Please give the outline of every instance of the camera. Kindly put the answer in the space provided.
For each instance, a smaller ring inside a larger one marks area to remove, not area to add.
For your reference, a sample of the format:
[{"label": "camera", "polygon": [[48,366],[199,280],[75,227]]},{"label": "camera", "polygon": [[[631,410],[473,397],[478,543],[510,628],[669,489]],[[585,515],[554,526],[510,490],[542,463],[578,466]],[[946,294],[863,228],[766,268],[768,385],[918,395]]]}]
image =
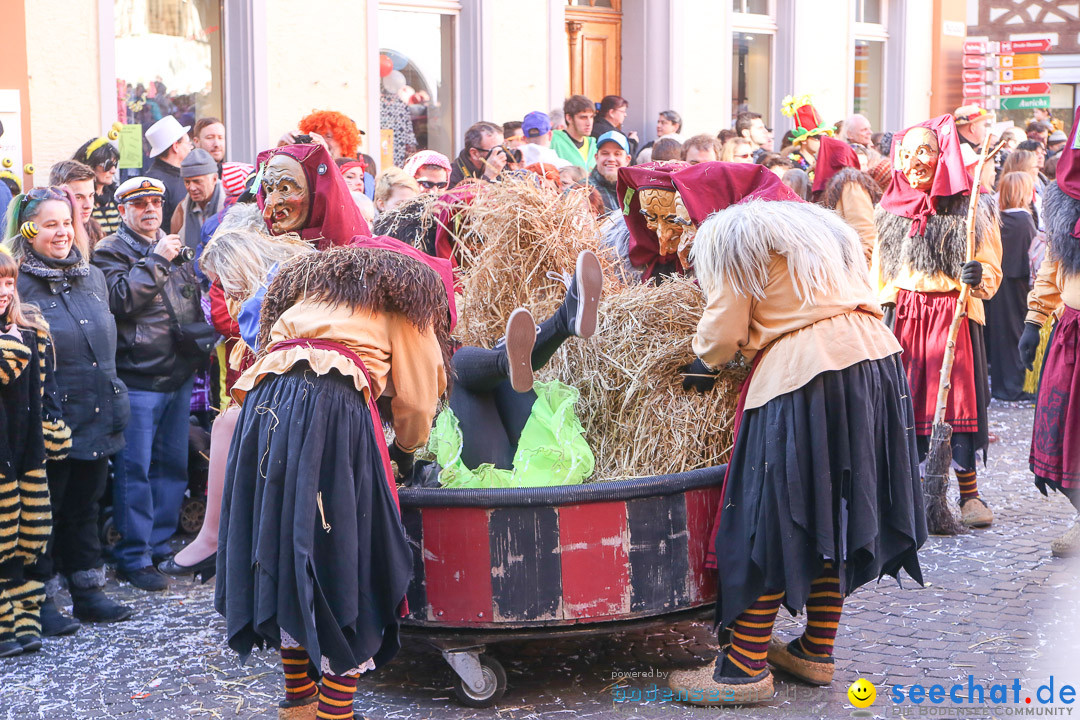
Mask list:
[{"label": "camera", "polygon": [[195,250],[187,246],[182,246],[172,261],[174,265],[182,265],[194,259],[195,255]]}]

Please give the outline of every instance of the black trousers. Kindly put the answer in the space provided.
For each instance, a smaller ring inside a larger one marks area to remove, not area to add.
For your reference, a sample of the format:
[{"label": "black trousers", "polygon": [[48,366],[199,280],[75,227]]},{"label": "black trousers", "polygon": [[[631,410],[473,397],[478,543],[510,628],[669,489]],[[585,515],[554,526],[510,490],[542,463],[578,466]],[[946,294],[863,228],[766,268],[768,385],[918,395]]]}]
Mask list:
[{"label": "black trousers", "polygon": [[[500,469],[511,469],[521,433],[530,416],[536,397],[535,392],[518,393],[510,386],[505,349],[500,347],[492,350],[464,345],[456,351],[452,360],[455,380],[448,403],[459,420],[463,441],[462,460],[471,470],[487,462]],[[541,369],[570,335],[561,310],[539,326],[531,358],[533,371]]]},{"label": "black trousers", "polygon": [[1018,344],[1024,328],[1029,288],[1028,278],[1003,278],[997,293],[985,303],[986,313],[986,340],[992,397],[1003,400],[1018,400],[1022,394],[1025,375],[1025,369],[1020,358]]},{"label": "black trousers", "polygon": [[108,458],[87,461],[68,458],[60,461],[51,461],[45,464],[52,506],[53,527],[45,553],[27,571],[27,577],[45,582],[58,572],[68,575],[77,571],[99,568],[103,563],[99,532],[99,502],[105,491],[108,473]]}]

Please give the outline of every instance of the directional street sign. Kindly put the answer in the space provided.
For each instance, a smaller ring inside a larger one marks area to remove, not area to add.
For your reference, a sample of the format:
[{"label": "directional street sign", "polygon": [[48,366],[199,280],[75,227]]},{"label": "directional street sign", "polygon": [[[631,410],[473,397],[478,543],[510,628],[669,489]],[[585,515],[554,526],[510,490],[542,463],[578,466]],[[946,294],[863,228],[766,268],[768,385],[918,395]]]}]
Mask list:
[{"label": "directional street sign", "polygon": [[985,54],[987,51],[987,43],[982,41],[966,41],[963,46],[963,52],[966,54],[976,55],[977,54]]},{"label": "directional street sign", "polygon": [[1016,81],[1037,81],[1041,79],[1041,73],[1040,68],[1019,68],[1017,69],[1003,70],[998,73],[1000,82],[1009,83]]},{"label": "directional street sign", "polygon": [[973,97],[981,97],[987,95],[988,86],[980,83],[976,83],[974,84],[962,84],[962,94],[964,98]]},{"label": "directional street sign", "polygon": [[1003,84],[999,86],[999,94],[1004,96],[1039,95],[1045,95],[1050,93],[1051,87],[1049,82],[1027,82],[1025,83],[1019,83]]},{"label": "directional street sign", "polygon": [[1004,54],[1009,53],[1039,53],[1049,51],[1052,45],[1050,37],[1042,38],[1000,42],[1000,52]]},{"label": "directional street sign", "polygon": [[1018,97],[1003,97],[1000,101],[1000,109],[1007,110],[1034,109],[1035,108],[1050,108],[1050,95],[1040,95],[1042,96]]},{"label": "directional street sign", "polygon": [[965,83],[977,83],[988,82],[997,80],[997,76],[992,73],[988,73],[982,69],[970,69],[962,71],[962,81]]},{"label": "directional street sign", "polygon": [[963,55],[963,69],[970,69],[983,68],[987,66],[987,60],[985,55]]},{"label": "directional street sign", "polygon": [[1021,54],[1016,54],[1012,56],[1012,63],[1011,67],[1018,68],[1027,68],[1040,67],[1042,63],[1042,55],[1038,53],[1023,53]]}]

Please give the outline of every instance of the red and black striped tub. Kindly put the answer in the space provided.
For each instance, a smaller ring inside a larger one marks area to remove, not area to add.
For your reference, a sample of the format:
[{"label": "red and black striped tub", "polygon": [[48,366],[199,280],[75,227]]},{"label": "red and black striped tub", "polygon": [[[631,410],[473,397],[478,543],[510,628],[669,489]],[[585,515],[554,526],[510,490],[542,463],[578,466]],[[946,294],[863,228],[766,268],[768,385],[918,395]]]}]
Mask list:
[{"label": "red and black striped tub", "polygon": [[400,500],[403,523],[414,549],[414,578],[407,595],[411,613],[404,621],[407,625],[453,628],[499,629],[567,625],[649,617],[714,604],[716,576],[705,567],[706,548],[718,505],[726,465],[675,475],[563,487],[477,490],[401,489]]}]

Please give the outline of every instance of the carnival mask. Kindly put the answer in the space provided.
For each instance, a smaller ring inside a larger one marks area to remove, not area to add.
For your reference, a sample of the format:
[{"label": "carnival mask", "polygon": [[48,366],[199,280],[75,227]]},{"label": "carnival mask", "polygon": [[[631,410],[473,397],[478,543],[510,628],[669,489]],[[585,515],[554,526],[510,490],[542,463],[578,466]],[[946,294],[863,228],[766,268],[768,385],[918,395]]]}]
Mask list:
[{"label": "carnival mask", "polygon": [[311,197],[307,179],[300,162],[282,152],[271,157],[265,168],[262,186],[265,199],[263,217],[273,236],[291,232],[299,233],[306,225],[310,212]]},{"label": "carnival mask", "polygon": [[677,253],[684,265],[688,263],[688,254],[697,229],[692,222],[679,193],[672,190],[652,188],[647,188],[640,191],[639,200],[642,213],[646,220],[647,227],[656,232],[659,242],[659,253],[664,256]]},{"label": "carnival mask", "polygon": [[908,181],[912,188],[925,192],[931,188],[940,156],[940,149],[936,136],[931,130],[921,127],[915,127],[908,131],[904,136],[898,152],[899,168]]}]

